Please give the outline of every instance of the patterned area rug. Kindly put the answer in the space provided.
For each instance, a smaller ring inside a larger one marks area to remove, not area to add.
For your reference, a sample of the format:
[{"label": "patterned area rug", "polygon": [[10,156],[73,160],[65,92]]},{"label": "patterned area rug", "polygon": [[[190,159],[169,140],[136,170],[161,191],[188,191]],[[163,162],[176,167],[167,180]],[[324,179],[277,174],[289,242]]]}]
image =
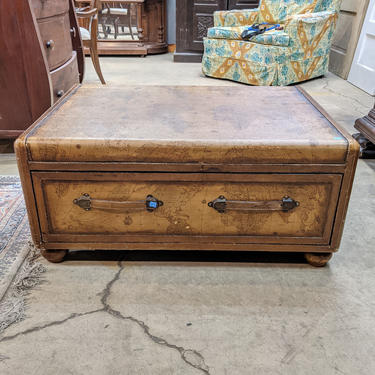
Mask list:
[{"label": "patterned area rug", "polygon": [[13,322],[21,320],[24,316],[24,298],[28,290],[38,282],[40,274],[44,272],[44,268],[36,261],[38,255],[35,249],[30,243],[30,235],[28,221],[20,182],[18,177],[8,176],[0,176],[0,332]]}]

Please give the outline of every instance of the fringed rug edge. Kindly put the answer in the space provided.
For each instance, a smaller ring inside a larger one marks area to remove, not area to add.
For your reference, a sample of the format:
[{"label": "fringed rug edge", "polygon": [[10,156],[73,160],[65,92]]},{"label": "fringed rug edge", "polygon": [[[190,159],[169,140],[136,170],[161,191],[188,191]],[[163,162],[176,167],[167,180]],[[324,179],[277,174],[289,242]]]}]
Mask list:
[{"label": "fringed rug edge", "polygon": [[0,302],[0,333],[1,333],[12,324],[22,321],[26,316],[25,310],[26,312],[27,297],[33,288],[41,283],[43,273],[46,272],[46,267],[37,261],[40,256],[39,251],[31,242],[28,244],[29,248],[29,252],[16,274],[13,280],[3,298]]}]

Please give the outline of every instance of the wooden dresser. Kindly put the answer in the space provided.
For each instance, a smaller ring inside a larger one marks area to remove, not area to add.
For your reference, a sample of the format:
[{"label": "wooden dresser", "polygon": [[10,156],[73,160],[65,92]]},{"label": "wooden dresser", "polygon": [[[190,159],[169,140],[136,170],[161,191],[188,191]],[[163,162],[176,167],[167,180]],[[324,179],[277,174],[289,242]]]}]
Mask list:
[{"label": "wooden dresser", "polygon": [[81,42],[72,0],[2,0],[0,4],[0,59],[1,63],[0,76],[0,138],[14,138],[18,136],[52,106],[58,102],[62,97],[79,84],[83,78],[84,62]]}]

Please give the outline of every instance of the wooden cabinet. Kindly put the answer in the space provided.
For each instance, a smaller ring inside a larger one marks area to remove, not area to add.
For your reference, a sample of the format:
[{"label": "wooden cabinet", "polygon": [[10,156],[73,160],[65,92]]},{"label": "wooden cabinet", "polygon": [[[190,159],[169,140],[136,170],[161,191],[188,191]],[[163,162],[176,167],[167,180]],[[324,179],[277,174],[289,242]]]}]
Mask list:
[{"label": "wooden cabinet", "polygon": [[[97,6],[99,10],[98,51],[102,55],[139,55],[143,56],[150,54],[164,53],[168,51],[166,23],[166,0],[97,0]],[[122,12],[123,15],[117,15],[115,10]]]},{"label": "wooden cabinet", "polygon": [[188,0],[177,0],[176,7],[176,51],[174,57],[174,62],[200,62],[203,51],[203,39],[207,34],[207,29],[213,26],[213,13],[218,10],[243,9],[249,9],[258,7],[259,0],[196,0],[192,1]]},{"label": "wooden cabinet", "polygon": [[[209,0],[207,1],[192,1],[187,14],[186,27],[184,31],[180,36],[185,37],[185,48],[195,51],[200,52],[202,51],[202,42],[203,38],[207,35],[207,29],[213,25],[213,12],[221,9],[225,9],[226,5],[226,0],[215,0],[211,1]],[[176,26],[177,29],[180,26]]]},{"label": "wooden cabinet", "polygon": [[19,135],[83,79],[83,56],[81,42],[73,6],[71,0],[2,0],[0,4],[0,60],[1,64],[0,73],[0,138],[14,138]]}]

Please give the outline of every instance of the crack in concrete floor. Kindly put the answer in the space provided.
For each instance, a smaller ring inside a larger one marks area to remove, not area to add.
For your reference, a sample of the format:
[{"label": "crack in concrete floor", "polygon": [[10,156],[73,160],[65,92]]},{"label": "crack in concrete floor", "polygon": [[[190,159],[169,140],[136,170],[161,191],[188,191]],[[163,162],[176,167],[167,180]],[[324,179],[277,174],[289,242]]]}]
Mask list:
[{"label": "crack in concrete floor", "polygon": [[352,96],[346,95],[345,96],[342,92],[332,89],[330,86],[330,82],[327,78],[326,81],[322,87],[322,90],[326,90],[335,95],[338,95],[345,99],[349,100],[351,102],[356,102],[359,106],[354,107],[355,110],[361,113],[361,112],[369,110],[368,109],[368,107],[362,102],[358,99]]},{"label": "crack in concrete floor", "polygon": [[111,308],[107,301],[110,295],[110,290],[113,284],[119,279],[120,275],[125,268],[120,260],[119,265],[120,269],[116,274],[113,280],[110,281],[104,291],[101,301],[104,310],[113,316],[120,319],[131,321],[137,324],[152,341],[156,343],[178,351],[183,361],[184,361],[189,365],[201,371],[206,374],[209,374],[209,369],[205,362],[204,357],[198,351],[190,349],[186,349],[180,346],[168,343],[165,339],[151,334],[150,329],[144,322],[135,318],[131,316],[125,316],[119,311],[115,310]]},{"label": "crack in concrete floor", "polygon": [[[121,260],[118,264],[119,269],[111,280],[107,284],[100,294],[102,296],[100,300],[103,306],[102,308],[82,313],[73,313],[65,319],[51,322],[44,325],[33,327],[10,336],[6,336],[0,339],[0,343],[12,340],[22,335],[27,335],[54,326],[63,324],[70,320],[80,317],[101,312],[106,312],[117,319],[126,320],[137,324],[141,328],[148,338],[150,338],[155,343],[177,351],[180,355],[182,360],[187,364],[205,374],[210,375],[209,368],[206,364],[203,355],[197,351],[192,349],[186,349],[183,347],[170,343],[161,337],[153,335],[150,331],[150,327],[146,325],[146,323],[132,316],[125,316],[119,311],[112,308],[108,302],[111,293],[111,289],[115,282],[119,280],[121,274],[125,268]],[[11,358],[9,358],[0,354],[0,361],[4,361]]]}]

